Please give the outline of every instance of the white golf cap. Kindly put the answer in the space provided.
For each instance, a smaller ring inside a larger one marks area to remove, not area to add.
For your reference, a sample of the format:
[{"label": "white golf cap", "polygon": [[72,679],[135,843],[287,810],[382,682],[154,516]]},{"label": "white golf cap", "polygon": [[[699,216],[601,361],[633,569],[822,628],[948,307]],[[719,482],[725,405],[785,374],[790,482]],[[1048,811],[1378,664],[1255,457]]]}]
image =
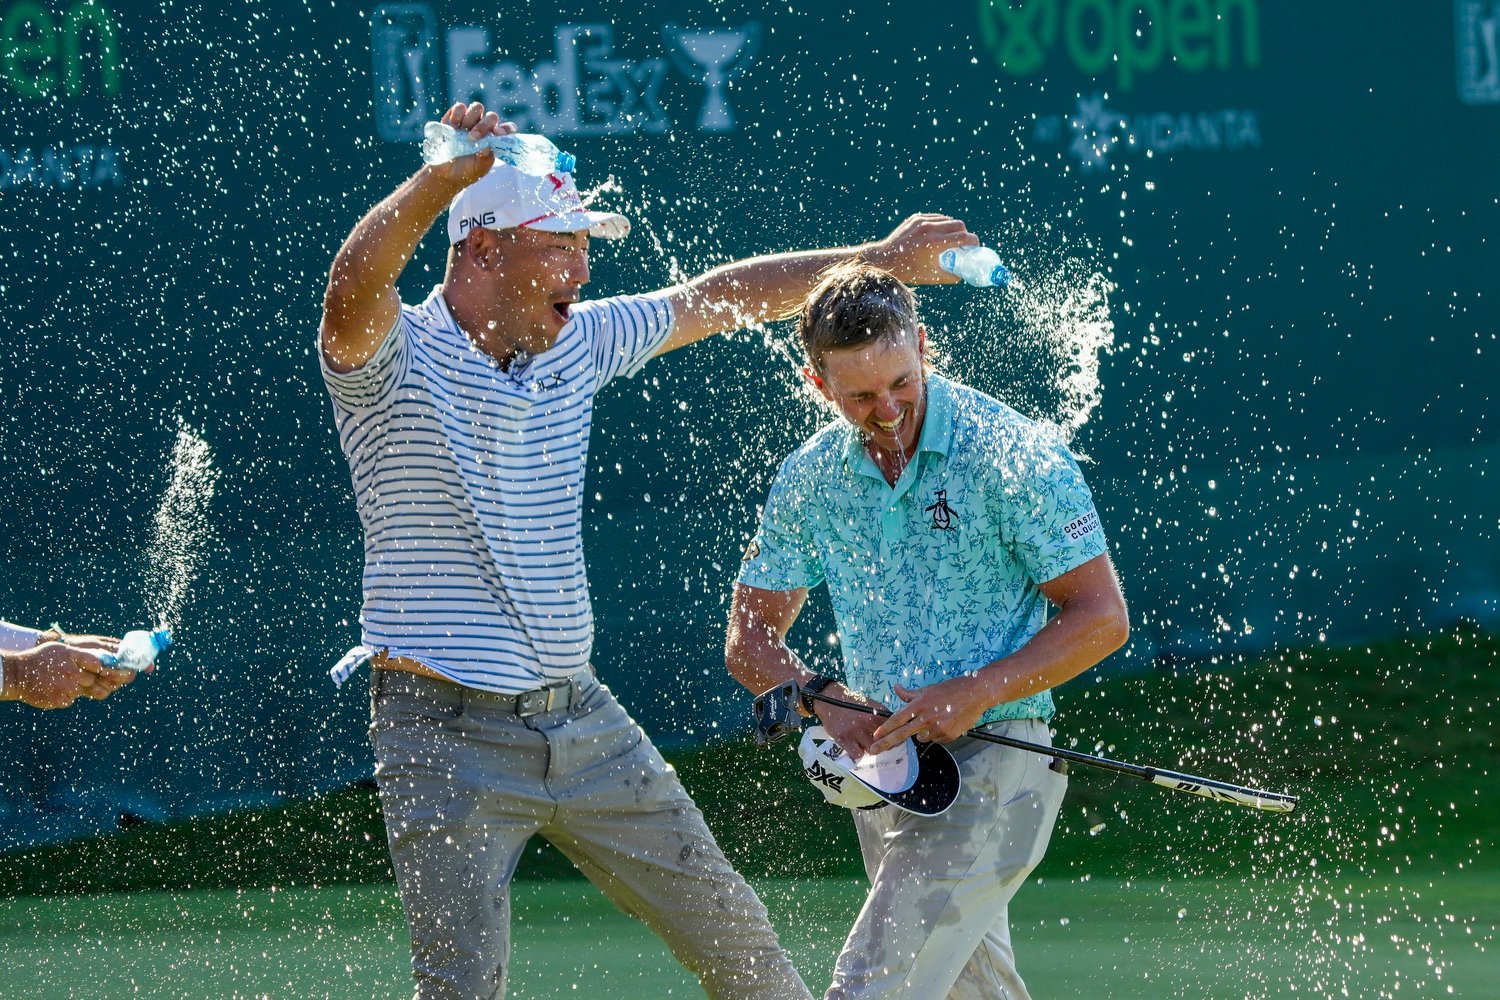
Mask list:
[{"label": "white golf cap", "polygon": [[630,230],[630,221],[620,214],[585,210],[570,172],[531,175],[497,159],[486,175],[460,192],[450,204],[447,226],[450,244],[462,241],[470,230],[477,227],[499,230],[522,227],[551,232],[572,232],[587,230],[592,236],[609,239],[623,239]]},{"label": "white golf cap", "polygon": [[853,809],[875,808],[888,803],[909,812],[921,815],[940,815],[953,804],[961,788],[961,778],[956,762],[946,748],[936,743],[916,744],[912,739],[879,755],[867,755],[855,761],[819,726],[812,726],[803,733],[799,751],[806,775],[831,803]]}]

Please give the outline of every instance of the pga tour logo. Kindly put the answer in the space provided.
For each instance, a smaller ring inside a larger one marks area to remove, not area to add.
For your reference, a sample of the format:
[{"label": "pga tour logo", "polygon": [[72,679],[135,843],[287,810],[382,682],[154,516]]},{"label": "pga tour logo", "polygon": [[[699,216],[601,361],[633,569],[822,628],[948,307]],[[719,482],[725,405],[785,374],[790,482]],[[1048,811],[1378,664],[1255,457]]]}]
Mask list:
[{"label": "pga tour logo", "polygon": [[1500,0],[1455,0],[1458,90],[1461,101],[1467,105],[1500,103],[1500,36]]},{"label": "pga tour logo", "polygon": [[481,25],[438,26],[428,3],[403,3],[378,6],[370,17],[376,123],[379,136],[389,141],[420,139],[422,126],[454,102],[480,100],[524,131],[538,131],[554,136],[664,132],[674,125],[659,103],[670,66],[704,93],[695,127],[706,132],[734,130],[735,115],[728,99],[729,83],[747,70],[759,45],[759,25],[753,22],[735,28],[697,29],[664,24],[662,35],[667,58],[627,59],[614,52],[613,27],[607,24],[561,24],[555,28],[553,56],[528,65],[495,57],[490,29]]}]

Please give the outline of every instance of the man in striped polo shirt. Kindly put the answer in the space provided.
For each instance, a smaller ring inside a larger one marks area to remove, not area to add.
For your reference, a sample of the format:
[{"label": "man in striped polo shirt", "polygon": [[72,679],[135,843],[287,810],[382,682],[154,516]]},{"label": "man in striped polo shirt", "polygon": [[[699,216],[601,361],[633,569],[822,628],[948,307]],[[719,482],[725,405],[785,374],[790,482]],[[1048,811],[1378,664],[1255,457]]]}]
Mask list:
[{"label": "man in striped polo shirt", "polygon": [[[941,249],[978,243],[961,222],[941,216],[913,216],[884,239],[860,247],[773,255],[728,264],[678,288],[585,303],[589,237],[623,238],[629,223],[619,215],[584,211],[569,173],[529,176],[482,152],[419,170],[358,223],[334,260],[325,297],[319,348],[343,450],[349,462],[365,541],[362,650],[373,655],[371,737],[391,853],[412,937],[413,970],[419,999],[502,996],[509,957],[509,881],[530,835],[547,837],[620,907],[647,922],[715,998],[802,998],[810,995],[777,941],[759,899],[727,862],[674,773],[594,675],[590,664],[593,624],[581,547],[581,507],[594,394],[612,378],[636,373],[650,358],[720,332],[794,310],[821,270],[859,254],[918,282],[953,281],[936,266]],[[394,283],[446,206],[450,245],[444,282],[417,306],[401,303]],[[442,120],[475,140],[515,130],[478,104],[452,106]],[[334,669],[338,681],[357,665],[358,654]]]},{"label": "man in striped polo shirt", "polygon": [[[831,270],[804,306],[799,325],[812,383],[843,417],[816,433],[782,463],[737,577],[726,645],[726,663],[734,676],[756,693],[795,678],[804,688],[890,709],[889,720],[837,707],[818,707],[823,726],[839,745],[857,756],[892,749],[910,738],[945,743],[960,767],[961,792],[948,811],[930,817],[887,806],[851,812],[873,886],[838,959],[825,1000],[1026,999],[1029,995],[1014,963],[1007,922],[1008,901],[1044,854],[1067,782],[1049,758],[963,736],[974,727],[1050,745],[1051,688],[1095,665],[1129,635],[1126,610],[1089,489],[1058,432],[929,369],[913,295],[894,275],[857,261]],[[784,642],[811,588],[826,583],[837,623],[844,668],[842,684],[813,674]]]}]

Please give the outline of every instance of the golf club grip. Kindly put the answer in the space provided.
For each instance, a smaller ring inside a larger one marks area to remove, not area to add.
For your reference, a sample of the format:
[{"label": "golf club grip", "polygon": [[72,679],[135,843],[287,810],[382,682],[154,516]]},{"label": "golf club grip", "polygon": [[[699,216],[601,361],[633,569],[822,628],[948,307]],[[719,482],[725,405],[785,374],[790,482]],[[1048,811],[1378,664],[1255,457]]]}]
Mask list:
[{"label": "golf club grip", "polygon": [[1298,800],[1295,796],[1244,787],[1169,771],[1157,771],[1150,779],[1155,785],[1263,811],[1279,813],[1290,813],[1294,811]]},{"label": "golf club grip", "polygon": [[[1168,770],[1128,763],[1065,748],[1044,745],[974,729],[967,731],[965,735],[988,742],[1041,754],[1140,778],[1162,787],[1263,811],[1282,813],[1294,812],[1298,797],[1254,789]],[[802,692],[806,698],[881,717],[888,717],[892,714],[882,707],[868,706],[812,692]]]}]

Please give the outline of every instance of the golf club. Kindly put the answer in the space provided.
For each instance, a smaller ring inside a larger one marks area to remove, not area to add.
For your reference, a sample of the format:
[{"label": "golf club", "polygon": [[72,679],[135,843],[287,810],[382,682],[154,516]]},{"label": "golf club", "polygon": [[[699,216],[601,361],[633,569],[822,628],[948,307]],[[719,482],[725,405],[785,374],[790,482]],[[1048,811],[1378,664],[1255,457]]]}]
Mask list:
[{"label": "golf club", "polygon": [[[1299,797],[1256,789],[1161,768],[1139,765],[1063,748],[1039,744],[971,729],[965,735],[984,741],[1141,778],[1162,787],[1267,812],[1290,813],[1295,810]],[[757,745],[763,746],[800,729],[800,721],[796,715],[796,704],[802,698],[881,717],[888,717],[892,714],[884,708],[851,702],[819,693],[802,691],[793,680],[773,688],[757,697],[754,704]]]}]

